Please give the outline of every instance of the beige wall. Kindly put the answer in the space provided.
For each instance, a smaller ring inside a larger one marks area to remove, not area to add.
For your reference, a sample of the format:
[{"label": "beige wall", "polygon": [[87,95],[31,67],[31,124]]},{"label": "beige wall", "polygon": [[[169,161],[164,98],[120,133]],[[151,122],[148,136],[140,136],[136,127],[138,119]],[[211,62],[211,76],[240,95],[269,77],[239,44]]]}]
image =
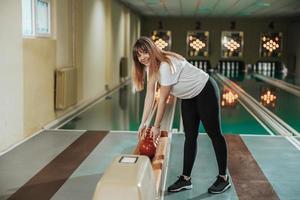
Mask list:
[{"label": "beige wall", "polygon": [[57,45],[56,50],[57,48],[56,54],[57,62],[57,68],[59,68],[67,66],[72,66],[74,65],[73,46],[74,41],[73,38],[74,38],[73,31],[74,33],[73,26],[73,17],[72,15],[74,7],[73,2],[75,2],[75,0],[58,0],[57,3],[57,10],[56,8],[57,18],[56,27],[57,32],[56,35]]},{"label": "beige wall", "polygon": [[57,117],[54,108],[54,76],[55,70],[58,64],[64,62],[60,60],[57,61],[57,53],[63,57],[67,57],[66,52],[62,50],[66,43],[60,41],[57,48],[57,30],[59,30],[58,35],[58,39],[62,38],[60,32],[67,30],[61,28],[67,25],[62,24],[65,20],[63,15],[64,11],[63,3],[69,0],[62,0],[57,3],[56,0],[51,0],[51,10],[52,14],[51,23],[52,21],[51,27],[52,33],[51,37],[42,37],[38,38],[34,37],[28,38],[23,38],[23,44],[22,48],[23,54],[23,67],[24,71],[23,75],[24,95],[23,97],[24,101],[24,125],[23,134],[25,138],[31,135],[39,130],[48,123],[52,121]]},{"label": "beige wall", "polygon": [[82,8],[84,0],[76,0],[74,6],[75,13],[74,16],[74,21],[75,19],[74,25],[75,33],[74,38],[75,36],[74,49],[74,58],[75,66],[77,69],[78,76],[77,79],[77,84],[78,92],[77,90],[78,98],[78,102],[81,102],[83,99],[83,75],[82,77],[83,71],[83,66],[82,61],[83,63],[82,57],[83,47],[82,49],[83,44],[82,37],[82,32],[83,10]]},{"label": "beige wall", "polygon": [[140,37],[141,33],[141,23],[140,18],[136,15],[132,13],[130,13],[130,20],[129,31],[130,29],[129,42],[129,73],[130,75],[133,62],[132,64],[132,47],[137,39],[138,38]]},{"label": "beige wall", "polygon": [[129,18],[128,19],[128,14],[127,9],[120,4],[116,1],[111,1],[111,34],[110,32],[111,38],[111,42],[110,47],[109,58],[108,58],[111,62],[108,68],[110,77],[109,82],[109,86],[113,86],[118,84],[119,82],[119,72],[120,72],[119,68],[120,58],[123,56],[128,56],[126,51],[126,46],[125,48],[126,42],[124,41],[128,40],[126,30],[129,30],[126,26],[127,23]]},{"label": "beige wall", "polygon": [[[210,54],[209,59],[211,60],[212,66],[216,65],[221,56],[221,49],[220,51],[221,44],[220,40],[221,36],[221,31],[225,31],[230,30],[230,22],[234,20],[236,23],[236,31],[244,31],[244,54],[242,60],[244,60],[246,64],[251,63],[255,63],[259,56],[259,43],[260,33],[270,31],[268,24],[272,21],[274,21],[275,28],[274,31],[278,31],[283,32],[284,38],[284,50],[283,55],[281,58],[285,63],[287,57],[286,52],[286,48],[287,26],[288,19],[269,19],[265,18],[255,19],[242,18],[238,19],[218,18],[202,18],[198,20],[201,22],[201,30],[208,30],[210,33]],[[172,31],[172,50],[186,56],[186,32],[191,30],[195,30],[197,20],[189,18],[161,18],[163,24],[163,29],[170,30]],[[142,22],[142,34],[148,36],[152,30],[157,30],[158,26],[158,22],[160,18],[145,18]]]},{"label": "beige wall", "polygon": [[22,55],[22,38],[21,5],[19,0],[1,0],[0,5],[0,25],[1,29],[0,34],[0,102],[0,152],[5,149],[23,139],[23,88],[23,78]]},{"label": "beige wall", "polygon": [[105,78],[105,63],[106,59],[105,42],[105,2],[101,0],[92,0],[88,1],[83,1],[82,10],[83,15],[82,22],[82,58],[82,74],[79,75],[82,76],[82,83],[83,99],[91,98],[97,94],[104,92]]},{"label": "beige wall", "polygon": [[132,40],[137,38],[131,38],[131,29],[134,33],[134,36],[138,37],[137,31],[139,24],[139,18],[124,6],[115,0],[91,0],[89,1],[82,1],[82,30],[79,44],[82,44],[82,72],[79,78],[81,80],[82,96],[82,100],[90,98],[100,93],[105,92],[105,85],[108,85],[109,88],[113,88],[120,83],[119,76],[119,64],[121,57],[125,56],[129,57]]},{"label": "beige wall", "polygon": [[51,39],[42,38],[38,39],[23,39],[23,47],[24,89],[24,135],[28,136],[37,131],[46,124],[50,122],[55,119],[54,104],[54,74],[56,63],[56,41]]}]

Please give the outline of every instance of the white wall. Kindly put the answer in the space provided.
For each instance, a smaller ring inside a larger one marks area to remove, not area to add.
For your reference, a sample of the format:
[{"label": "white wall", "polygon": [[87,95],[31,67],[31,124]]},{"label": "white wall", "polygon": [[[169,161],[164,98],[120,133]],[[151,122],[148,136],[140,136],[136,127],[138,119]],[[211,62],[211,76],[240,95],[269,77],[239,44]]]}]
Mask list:
[{"label": "white wall", "polygon": [[17,142],[23,138],[23,79],[22,56],[22,35],[21,12],[21,0],[0,0],[0,26],[1,28],[0,35],[0,104],[0,152]]}]

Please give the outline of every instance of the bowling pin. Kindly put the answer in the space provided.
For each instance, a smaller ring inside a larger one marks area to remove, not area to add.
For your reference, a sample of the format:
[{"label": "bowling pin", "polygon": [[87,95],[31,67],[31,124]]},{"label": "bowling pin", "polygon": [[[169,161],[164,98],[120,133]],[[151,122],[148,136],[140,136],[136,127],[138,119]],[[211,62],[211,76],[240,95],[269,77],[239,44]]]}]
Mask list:
[{"label": "bowling pin", "polygon": [[267,74],[267,73],[264,69],[263,74],[265,77]]},{"label": "bowling pin", "polygon": [[226,66],[225,68],[225,62],[222,61],[222,71],[225,71]]},{"label": "bowling pin", "polygon": [[267,63],[265,61],[263,64],[263,71],[266,71],[267,65]]},{"label": "bowling pin", "polygon": [[276,72],[275,71],[275,62],[272,62],[272,71]]}]

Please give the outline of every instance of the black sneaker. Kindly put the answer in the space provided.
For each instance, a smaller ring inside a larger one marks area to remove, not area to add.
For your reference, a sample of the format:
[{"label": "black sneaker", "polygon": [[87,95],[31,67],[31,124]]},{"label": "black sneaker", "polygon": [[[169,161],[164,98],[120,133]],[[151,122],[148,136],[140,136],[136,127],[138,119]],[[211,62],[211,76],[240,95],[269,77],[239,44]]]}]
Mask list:
[{"label": "black sneaker", "polygon": [[229,176],[227,176],[227,180],[225,181],[222,177],[218,175],[217,178],[217,179],[209,189],[208,187],[208,192],[213,194],[217,194],[225,192],[226,190],[230,188],[231,184],[229,180]]},{"label": "black sneaker", "polygon": [[188,190],[192,189],[191,177],[189,180],[187,180],[183,177],[185,176],[180,175],[182,176],[178,176],[178,180],[170,186],[168,187],[168,191],[171,192],[178,192],[182,190]]}]

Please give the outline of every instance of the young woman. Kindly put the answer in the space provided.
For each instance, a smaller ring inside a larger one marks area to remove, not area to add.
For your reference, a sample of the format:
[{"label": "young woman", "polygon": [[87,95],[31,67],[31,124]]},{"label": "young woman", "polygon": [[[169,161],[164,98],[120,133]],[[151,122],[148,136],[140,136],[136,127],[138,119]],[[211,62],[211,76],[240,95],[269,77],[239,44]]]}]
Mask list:
[{"label": "young woman", "polygon": [[227,150],[226,143],[221,131],[220,122],[219,91],[215,82],[210,78],[208,74],[190,64],[180,55],[170,52],[164,51],[159,49],[150,38],[142,37],[135,42],[133,49],[133,54],[134,66],[132,72],[133,80],[138,91],[143,90],[145,73],[147,74],[147,88],[142,119],[139,129],[139,138],[143,137],[143,131],[147,119],[151,110],[154,101],[155,85],[157,81],[160,85],[160,96],[154,125],[151,129],[154,135],[159,134],[161,121],[165,112],[166,100],[169,94],[171,94],[181,99],[181,108],[185,137],[184,149],[183,170],[182,175],[179,176],[177,181],[168,188],[168,192],[177,192],[186,189],[192,189],[191,177],[191,173],[197,153],[197,146],[198,128],[201,120],[206,131],[212,142],[217,160],[219,171],[217,179],[212,186],[208,188],[208,192],[213,193],[222,193],[231,186],[229,178],[226,174],[227,164]]}]

